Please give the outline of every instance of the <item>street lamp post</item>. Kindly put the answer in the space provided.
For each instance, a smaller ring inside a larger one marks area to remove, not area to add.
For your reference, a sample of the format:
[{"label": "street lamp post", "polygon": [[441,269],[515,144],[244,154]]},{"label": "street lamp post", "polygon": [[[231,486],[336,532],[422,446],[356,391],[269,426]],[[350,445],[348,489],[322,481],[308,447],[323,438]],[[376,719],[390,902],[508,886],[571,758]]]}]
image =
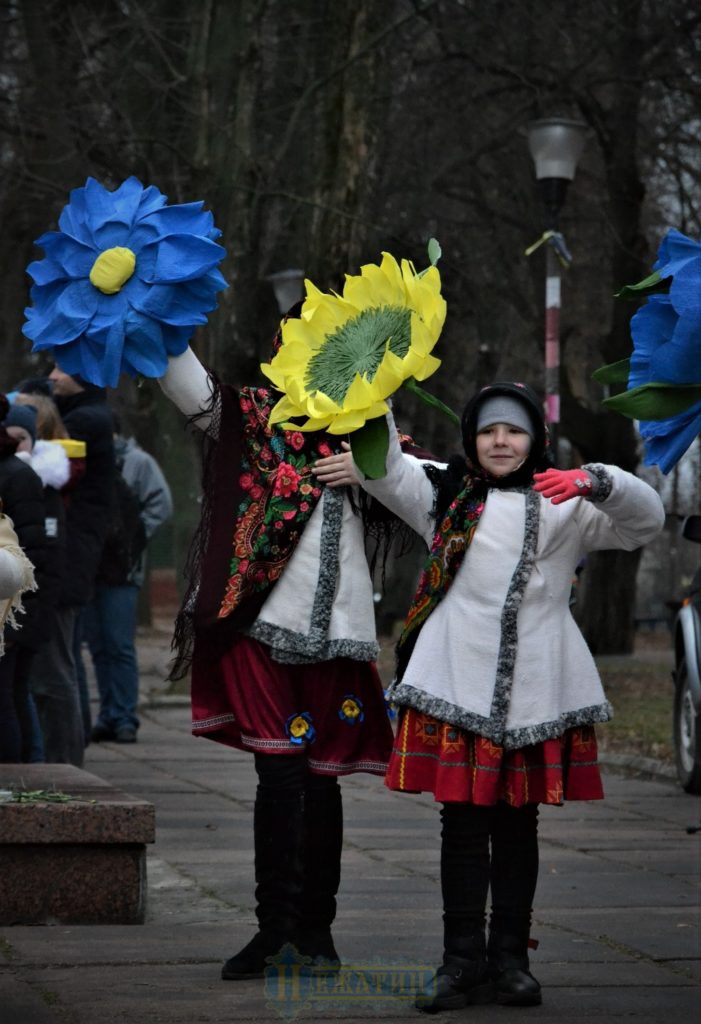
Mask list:
[{"label": "street lamp post", "polygon": [[560,418],[560,340],[561,266],[569,263],[570,257],[562,235],[559,230],[559,217],[569,183],[574,177],[577,163],[585,143],[588,127],[583,123],[572,119],[548,118],[532,122],[528,127],[528,142],[545,211],[546,274],[545,279],[545,416],[550,430],[553,448],[556,453]]},{"label": "street lamp post", "polygon": [[290,308],[304,297],[304,270],[299,268],[289,268],[269,275],[266,278],[272,285],[279,310],[282,315],[286,314]]}]

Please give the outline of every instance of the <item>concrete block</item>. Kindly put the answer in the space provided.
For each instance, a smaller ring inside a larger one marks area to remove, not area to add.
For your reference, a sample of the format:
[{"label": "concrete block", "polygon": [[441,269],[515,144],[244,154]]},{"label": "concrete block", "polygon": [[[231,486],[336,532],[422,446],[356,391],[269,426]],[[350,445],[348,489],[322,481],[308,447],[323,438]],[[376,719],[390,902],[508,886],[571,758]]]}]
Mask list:
[{"label": "concrete block", "polygon": [[146,896],[146,844],[155,841],[155,817],[153,805],[116,789],[99,778],[70,765],[0,765],[0,790],[57,792],[71,797],[66,801],[0,802],[0,924],[136,924],[144,921]]}]

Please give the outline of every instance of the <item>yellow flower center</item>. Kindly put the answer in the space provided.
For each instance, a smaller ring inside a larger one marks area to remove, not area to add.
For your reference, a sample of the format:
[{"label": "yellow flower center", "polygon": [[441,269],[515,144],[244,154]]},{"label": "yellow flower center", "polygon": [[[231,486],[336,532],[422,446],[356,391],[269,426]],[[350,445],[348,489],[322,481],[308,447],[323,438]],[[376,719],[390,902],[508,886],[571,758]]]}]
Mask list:
[{"label": "yellow flower center", "polygon": [[409,350],[411,342],[411,311],[408,307],[388,306],[365,308],[355,317],[347,319],[332,333],[325,336],[324,342],[309,360],[305,376],[304,383],[308,390],[319,390],[336,402],[342,404],[356,374],[366,377],[369,382],[373,381],[384,356],[387,345],[399,358],[404,358]]},{"label": "yellow flower center", "polygon": [[136,262],[136,256],[131,249],[123,247],[113,247],[102,252],[94,262],[89,275],[90,282],[103,293],[109,295],[118,293],[134,273]]},{"label": "yellow flower center", "polygon": [[303,735],[308,731],[308,725],[306,721],[300,717],[296,717],[290,725],[290,732],[296,739]]},{"label": "yellow flower center", "polygon": [[352,701],[344,701],[342,708],[343,713],[346,717],[351,718],[356,718],[359,714],[359,709],[356,703]]}]

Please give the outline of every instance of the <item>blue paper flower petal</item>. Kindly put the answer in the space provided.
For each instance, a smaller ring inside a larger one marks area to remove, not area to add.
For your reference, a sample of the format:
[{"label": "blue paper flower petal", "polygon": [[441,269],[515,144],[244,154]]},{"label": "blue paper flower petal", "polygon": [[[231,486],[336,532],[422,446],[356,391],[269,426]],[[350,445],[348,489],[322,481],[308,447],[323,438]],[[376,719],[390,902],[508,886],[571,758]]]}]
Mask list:
[{"label": "blue paper flower petal", "polygon": [[143,299],[133,299],[130,295],[130,301],[133,307],[138,311],[167,323],[177,326],[193,326],[206,323],[206,314],[195,308],[188,299],[187,291],[175,285],[153,285]]},{"label": "blue paper flower petal", "polygon": [[[129,366],[129,371],[133,376],[162,377],[167,370],[167,353],[163,338],[163,327],[158,322],[147,317],[132,313],[127,321],[124,354],[125,365]],[[187,339],[182,350],[187,346]]]},{"label": "blue paper flower petal", "polygon": [[[162,377],[169,355],[183,353],[195,327],[206,322],[208,313],[217,307],[216,293],[228,286],[217,267],[227,253],[213,240],[220,235],[210,211],[204,211],[202,201],[168,206],[166,197],[154,186],[145,188],[132,176],[112,192],[90,177],[82,187],[74,190],[59,218],[59,231],[48,232],[37,241],[45,250],[45,259],[33,262],[27,270],[34,281],[23,331],[33,342],[33,350],[60,348],[62,368],[101,386],[115,386],[122,372]],[[137,257],[134,272],[125,282],[115,275],[114,293],[103,293],[90,282],[90,272],[102,252],[117,247],[129,248]]]},{"label": "blue paper flower petal", "polygon": [[[89,349],[86,349],[83,376],[92,383],[103,386],[116,387],[119,381],[124,345],[125,328],[124,321],[120,318],[115,320],[107,326],[97,328],[93,325],[87,335],[87,339],[91,342]],[[61,354],[61,364],[63,369],[63,359]],[[94,354],[99,352],[99,358]]]},{"label": "blue paper flower petal", "polygon": [[173,234],[165,237],[158,242],[143,248],[139,260],[139,276],[142,281],[153,284],[169,284],[194,280],[214,267],[225,257],[225,251],[222,247],[206,238],[183,234]]},{"label": "blue paper flower petal", "polygon": [[648,465],[657,465],[663,473],[667,474],[677,463],[697,437],[701,431],[701,402],[676,417],[660,421],[648,421],[640,423],[640,432],[645,444],[645,453],[644,462]]},{"label": "blue paper flower petal", "polygon": [[670,300],[675,310],[681,315],[689,313],[701,319],[701,251],[697,258],[686,261],[674,274],[669,293]]},{"label": "blue paper flower petal", "polygon": [[634,349],[631,357],[628,387],[633,388],[646,383],[653,379],[650,375],[650,362],[657,351],[671,340],[678,318],[667,295],[654,295],[635,314],[631,320],[631,332],[634,343]]},{"label": "blue paper flower petal", "polygon": [[648,380],[676,384],[692,384],[701,382],[701,325],[698,318],[686,315],[678,320],[671,340],[660,347],[650,360]]},{"label": "blue paper flower petal", "polygon": [[27,268],[27,273],[34,280],[36,284],[43,285],[51,284],[62,281],[67,279],[66,271],[56,262],[51,259],[47,258],[46,259],[32,262]]},{"label": "blue paper flower petal", "polygon": [[[662,241],[654,267],[664,279],[672,278],[668,294],[651,294],[631,319],[631,331],[634,347],[630,360],[628,386],[630,390],[648,384],[701,384],[701,245],[676,230],[670,230]],[[640,433],[645,443],[645,464],[657,464],[664,473],[670,472],[701,430],[701,402],[678,416],[658,421],[646,421],[640,424]]]},{"label": "blue paper flower petal", "polygon": [[163,208],[145,218],[144,223],[151,225],[157,230],[159,236],[182,233],[200,235],[207,237],[213,226],[213,218],[211,212],[203,210],[202,200]]},{"label": "blue paper flower petal", "polygon": [[653,266],[653,270],[659,271],[663,279],[673,276],[688,260],[698,258],[701,254],[701,244],[692,240],[675,229],[670,229],[660,244],[656,260]]}]

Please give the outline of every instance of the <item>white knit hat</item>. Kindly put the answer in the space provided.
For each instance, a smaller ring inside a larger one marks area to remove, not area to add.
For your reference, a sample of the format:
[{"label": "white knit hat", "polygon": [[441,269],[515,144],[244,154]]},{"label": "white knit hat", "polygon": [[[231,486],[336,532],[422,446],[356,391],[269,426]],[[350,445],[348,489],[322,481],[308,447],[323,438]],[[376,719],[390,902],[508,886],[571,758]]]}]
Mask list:
[{"label": "white knit hat", "polygon": [[505,423],[523,430],[533,439],[534,435],[534,428],[526,407],[517,399],[504,395],[489,397],[479,408],[476,429],[477,433],[497,423]]}]

